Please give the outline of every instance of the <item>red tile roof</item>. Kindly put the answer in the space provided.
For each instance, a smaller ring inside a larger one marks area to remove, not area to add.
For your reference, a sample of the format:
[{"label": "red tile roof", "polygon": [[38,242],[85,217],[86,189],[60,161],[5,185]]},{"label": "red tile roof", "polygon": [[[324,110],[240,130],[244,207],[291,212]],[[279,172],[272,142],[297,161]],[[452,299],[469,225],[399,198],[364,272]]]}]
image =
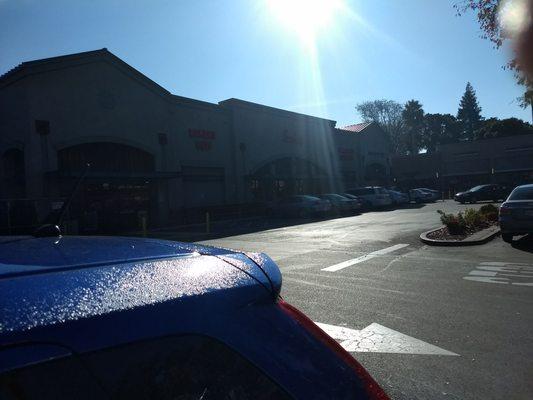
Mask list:
[{"label": "red tile roof", "polygon": [[373,122],[365,122],[363,123],[355,124],[346,126],[342,128],[341,129],[358,133],[360,132],[369,126]]}]

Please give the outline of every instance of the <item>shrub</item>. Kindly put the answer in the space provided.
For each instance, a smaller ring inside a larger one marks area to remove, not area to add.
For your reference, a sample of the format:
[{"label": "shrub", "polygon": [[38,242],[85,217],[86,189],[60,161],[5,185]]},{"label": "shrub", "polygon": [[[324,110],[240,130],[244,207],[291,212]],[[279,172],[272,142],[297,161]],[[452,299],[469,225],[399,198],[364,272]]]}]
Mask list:
[{"label": "shrub", "polygon": [[468,208],[462,212],[455,214],[451,213],[447,214],[440,210],[436,211],[440,214],[440,221],[447,227],[450,234],[455,235],[460,235],[464,234],[468,231],[475,231],[486,226],[488,221],[492,221],[497,220],[497,211],[495,214],[492,206],[484,208],[485,214],[481,210],[477,210],[472,208]]},{"label": "shrub", "polygon": [[447,227],[449,233],[453,235],[460,235],[465,233],[466,229],[466,222],[461,212],[456,215],[452,214],[453,213],[448,214],[444,213],[441,209],[437,211],[440,215],[441,222]]},{"label": "shrub", "polygon": [[467,229],[472,230],[481,227],[485,225],[487,220],[486,216],[478,210],[471,208],[467,208],[464,212],[464,216],[465,224]]},{"label": "shrub", "polygon": [[497,207],[492,204],[486,204],[482,206],[481,206],[479,210],[482,214],[485,214],[498,213],[498,207]]},{"label": "shrub", "polygon": [[480,207],[479,211],[484,215],[487,221],[495,222],[498,221],[499,211],[499,209],[495,206],[491,204],[487,204]]}]

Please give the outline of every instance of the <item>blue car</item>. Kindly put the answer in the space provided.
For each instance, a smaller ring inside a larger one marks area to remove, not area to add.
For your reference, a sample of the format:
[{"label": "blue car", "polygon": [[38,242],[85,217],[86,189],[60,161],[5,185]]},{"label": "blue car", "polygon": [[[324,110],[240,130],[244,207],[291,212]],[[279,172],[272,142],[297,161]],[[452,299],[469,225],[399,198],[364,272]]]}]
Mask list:
[{"label": "blue car", "polygon": [[0,240],[0,399],[8,399],[291,399],[388,399],[387,395],[357,361],[302,313],[280,298],[281,274],[275,263],[266,255],[158,240],[110,237],[5,237]]},{"label": "blue car", "polygon": [[505,242],[512,243],[513,239],[515,235],[533,234],[533,184],[529,184],[516,187],[509,196],[505,202],[501,205],[499,213],[499,221],[502,238]]}]

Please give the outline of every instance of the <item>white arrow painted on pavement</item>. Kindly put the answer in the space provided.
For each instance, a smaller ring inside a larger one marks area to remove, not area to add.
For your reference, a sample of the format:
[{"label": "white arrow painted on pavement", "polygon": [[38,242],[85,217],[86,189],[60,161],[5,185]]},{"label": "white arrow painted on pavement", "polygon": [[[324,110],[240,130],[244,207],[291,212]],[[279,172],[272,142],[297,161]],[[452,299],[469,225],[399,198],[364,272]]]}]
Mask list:
[{"label": "white arrow painted on pavement", "polygon": [[361,330],[356,330],[344,327],[315,322],[318,326],[333,338],[340,342],[341,346],[346,350],[350,352],[366,352],[389,353],[415,354],[426,355],[435,355],[458,356],[458,354],[451,352],[410,336],[401,333],[376,323],[374,323]]}]

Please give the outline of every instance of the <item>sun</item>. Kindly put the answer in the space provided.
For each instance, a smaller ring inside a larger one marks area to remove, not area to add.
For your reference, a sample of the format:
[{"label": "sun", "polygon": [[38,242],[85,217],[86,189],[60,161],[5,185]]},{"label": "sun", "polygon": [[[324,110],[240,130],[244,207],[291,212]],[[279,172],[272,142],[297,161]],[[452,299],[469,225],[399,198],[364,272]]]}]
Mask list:
[{"label": "sun", "polygon": [[318,36],[325,33],[332,25],[338,13],[341,9],[342,4],[341,0],[267,0],[270,11],[276,20],[286,28],[294,32],[306,44],[313,44]]}]

